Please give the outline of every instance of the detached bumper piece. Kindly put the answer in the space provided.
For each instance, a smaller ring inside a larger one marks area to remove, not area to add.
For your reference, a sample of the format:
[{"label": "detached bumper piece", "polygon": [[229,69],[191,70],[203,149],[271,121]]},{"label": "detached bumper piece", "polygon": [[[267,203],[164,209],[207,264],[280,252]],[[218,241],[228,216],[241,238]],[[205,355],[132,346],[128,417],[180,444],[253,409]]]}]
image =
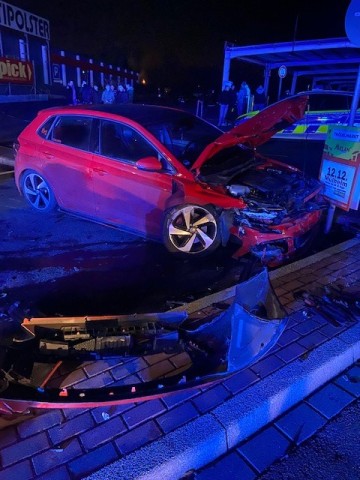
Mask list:
[{"label": "detached bumper piece", "polygon": [[[215,382],[254,363],[267,353],[277,341],[286,326],[287,320],[286,312],[281,306],[270,284],[267,270],[263,269],[260,273],[237,285],[234,300],[231,305],[223,304],[219,313],[208,317],[191,319],[186,312],[175,312],[93,317],[25,318],[12,335],[3,336],[0,345],[0,402],[9,409],[14,405],[13,411],[20,411],[30,407],[41,408],[73,408],[93,407],[106,404],[118,404],[155,398],[177,391]],[[170,359],[180,355],[187,360],[179,367],[173,362],[174,370],[142,382],[97,388],[54,388],[51,384],[51,377],[58,368],[75,364],[111,357],[118,357],[120,363],[151,356],[160,352]]]}]

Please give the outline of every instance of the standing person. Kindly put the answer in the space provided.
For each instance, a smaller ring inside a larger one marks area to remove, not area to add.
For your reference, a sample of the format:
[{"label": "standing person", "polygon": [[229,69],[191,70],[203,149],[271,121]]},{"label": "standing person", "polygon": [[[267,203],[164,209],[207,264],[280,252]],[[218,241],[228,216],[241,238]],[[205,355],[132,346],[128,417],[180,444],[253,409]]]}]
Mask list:
[{"label": "standing person", "polygon": [[93,104],[97,104],[101,103],[101,93],[100,93],[98,85],[94,84],[92,90],[92,98]]},{"label": "standing person", "polygon": [[92,90],[89,84],[84,80],[82,83],[81,92],[80,92],[82,104],[91,104],[92,102]]},{"label": "standing person", "polygon": [[262,110],[266,106],[267,102],[263,85],[259,85],[256,90],[254,94],[254,105],[253,109],[254,111],[258,110]]},{"label": "standing person", "polygon": [[122,84],[119,84],[115,96],[115,103],[119,104],[128,103],[129,99],[128,94],[125,88]]},{"label": "standing person", "polygon": [[229,106],[226,118],[227,122],[227,124],[233,125],[237,116],[237,94],[236,89],[234,84],[232,84],[230,88],[229,96],[230,96]]},{"label": "standing person", "polygon": [[132,85],[128,83],[126,83],[125,87],[127,91],[129,99],[128,97],[128,99],[129,103],[133,103],[134,99],[134,89]]},{"label": "standing person", "polygon": [[231,101],[230,84],[226,82],[223,89],[218,98],[218,103],[220,107],[219,112],[219,117],[218,126],[226,126],[226,117]]},{"label": "standing person", "polygon": [[237,99],[238,115],[242,115],[243,113],[247,113],[250,99],[251,92],[249,87],[245,80],[241,84],[240,88],[237,95]]},{"label": "standing person", "polygon": [[104,104],[110,104],[114,103],[115,99],[115,97],[114,88],[111,88],[110,84],[107,84],[104,91],[103,91],[101,99]]},{"label": "standing person", "polygon": [[71,79],[68,83],[67,88],[67,100],[69,105],[76,105],[77,103],[77,96],[75,86],[73,81]]}]

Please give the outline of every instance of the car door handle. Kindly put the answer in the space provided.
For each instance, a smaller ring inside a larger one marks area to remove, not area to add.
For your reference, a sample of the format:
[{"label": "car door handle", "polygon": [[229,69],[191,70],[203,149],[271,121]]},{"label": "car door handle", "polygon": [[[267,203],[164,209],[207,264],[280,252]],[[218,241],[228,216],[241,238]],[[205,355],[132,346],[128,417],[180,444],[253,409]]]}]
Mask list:
[{"label": "car door handle", "polygon": [[102,176],[107,175],[108,172],[100,168],[95,168],[92,170],[96,173],[97,173]]},{"label": "car door handle", "polygon": [[51,159],[54,158],[54,155],[49,152],[46,152],[45,150],[44,155],[47,159]]}]

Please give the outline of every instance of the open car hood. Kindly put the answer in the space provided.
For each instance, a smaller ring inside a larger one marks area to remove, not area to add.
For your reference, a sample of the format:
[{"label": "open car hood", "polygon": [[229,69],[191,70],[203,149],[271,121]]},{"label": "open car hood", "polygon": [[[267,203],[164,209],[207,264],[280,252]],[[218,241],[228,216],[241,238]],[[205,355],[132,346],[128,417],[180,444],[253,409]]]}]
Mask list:
[{"label": "open car hood", "polygon": [[227,132],[223,134],[205,148],[191,168],[196,171],[210,158],[217,153],[222,150],[239,144],[243,144],[249,147],[254,148],[266,142],[279,131],[285,128],[303,117],[305,112],[309,97],[306,95],[298,95],[280,101],[271,105],[260,112],[253,117],[243,122]]}]

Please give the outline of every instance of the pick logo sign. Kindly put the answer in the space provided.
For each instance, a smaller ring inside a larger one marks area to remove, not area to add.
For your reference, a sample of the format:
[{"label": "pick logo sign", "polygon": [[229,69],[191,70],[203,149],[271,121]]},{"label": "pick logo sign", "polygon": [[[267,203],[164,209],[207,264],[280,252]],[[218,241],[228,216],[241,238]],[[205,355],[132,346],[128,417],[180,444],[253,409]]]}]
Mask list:
[{"label": "pick logo sign", "polygon": [[22,61],[13,59],[9,59],[0,57],[0,83],[10,83],[33,84],[33,66],[31,62],[27,61]]}]

